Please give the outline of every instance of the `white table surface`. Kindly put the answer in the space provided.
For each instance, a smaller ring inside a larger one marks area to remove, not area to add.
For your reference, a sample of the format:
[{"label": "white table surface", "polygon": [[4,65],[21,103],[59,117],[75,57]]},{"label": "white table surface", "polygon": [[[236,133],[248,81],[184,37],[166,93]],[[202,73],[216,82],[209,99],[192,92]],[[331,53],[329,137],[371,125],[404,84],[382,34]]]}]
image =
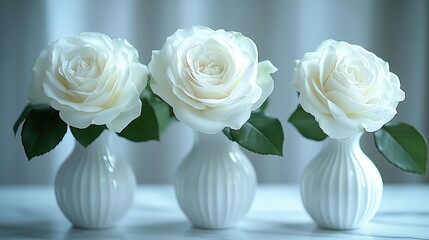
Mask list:
[{"label": "white table surface", "polygon": [[313,223],[301,204],[298,185],[260,185],[257,190],[254,203],[247,216],[235,228],[223,230],[208,230],[193,228],[177,205],[173,187],[164,185],[144,185],[138,187],[132,208],[117,227],[100,230],[89,230],[73,228],[57,206],[52,186],[0,186],[0,239],[241,239],[260,239],[264,240],[279,239],[429,239],[429,185],[385,185],[382,203],[378,212],[371,222],[364,227],[356,230],[340,231],[333,231],[319,228]]}]

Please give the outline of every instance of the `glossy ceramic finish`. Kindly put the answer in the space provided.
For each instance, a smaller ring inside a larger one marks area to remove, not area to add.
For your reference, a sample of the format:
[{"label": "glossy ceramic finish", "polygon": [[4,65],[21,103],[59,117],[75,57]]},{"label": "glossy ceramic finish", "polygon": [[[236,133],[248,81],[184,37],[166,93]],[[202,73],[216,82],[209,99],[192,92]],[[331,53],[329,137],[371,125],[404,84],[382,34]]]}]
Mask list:
[{"label": "glossy ceramic finish", "polygon": [[104,228],[114,226],[125,214],[132,204],[136,182],[134,174],[128,163],[117,155],[112,144],[112,138],[115,134],[110,131],[104,131],[99,137],[85,149],[80,144],[76,143],[75,149],[62,165],[57,173],[55,181],[55,191],[58,204],[63,213],[72,223],[75,227],[90,228]]},{"label": "glossy ceramic finish", "polygon": [[360,147],[359,141],[361,134],[345,141],[341,141],[332,139],[328,139],[321,151],[305,169],[301,185],[301,193],[304,206],[308,213],[319,226],[332,229],[351,229],[360,227],[369,221],[375,214],[379,207],[382,195],[383,185],[380,174],[373,162],[364,154]]},{"label": "glossy ceramic finish", "polygon": [[190,152],[185,158],[177,170],[175,182],[175,187],[177,199],[181,208],[185,214],[196,227],[215,229],[234,227],[247,213],[253,201],[256,184],[256,175],[252,164],[236,143],[230,141],[222,133],[214,135],[198,134],[194,145]]}]

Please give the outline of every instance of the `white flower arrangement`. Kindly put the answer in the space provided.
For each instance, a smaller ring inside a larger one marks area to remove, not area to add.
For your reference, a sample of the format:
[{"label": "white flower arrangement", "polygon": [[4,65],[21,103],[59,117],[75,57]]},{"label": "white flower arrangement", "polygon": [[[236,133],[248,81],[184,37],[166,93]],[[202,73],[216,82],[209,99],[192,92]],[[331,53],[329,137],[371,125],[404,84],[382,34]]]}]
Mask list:
[{"label": "white flower arrangement", "polygon": [[[98,137],[104,129],[109,129],[130,140],[137,141],[143,141],[158,138],[158,127],[154,111],[148,103],[140,100],[140,95],[147,85],[149,74],[148,68],[139,62],[137,50],[124,39],[112,39],[104,34],[85,32],[72,37],[62,38],[46,46],[37,59],[33,68],[33,75],[28,94],[29,103],[20,116],[14,126],[15,135],[22,123],[21,137],[26,154],[29,159],[43,154],[53,149],[61,141],[69,126],[76,140],[85,147]],[[145,128],[150,128],[149,134],[138,136],[137,133],[142,132],[141,125]],[[151,124],[141,124],[147,121]]]},{"label": "white flower arrangement", "polygon": [[207,134],[215,134],[222,131],[232,140],[251,151],[263,154],[269,154],[282,155],[283,131],[279,121],[264,115],[261,107],[273,90],[274,84],[270,74],[278,71],[270,61],[258,62],[258,53],[256,45],[252,40],[237,32],[229,32],[222,29],[216,30],[200,26],[195,26],[190,28],[180,29],[166,39],[165,43],[161,50],[153,50],[152,58],[148,66],[151,73],[150,85],[153,92],[171,106],[177,119],[195,130]]},{"label": "white flower arrangement", "polygon": [[[20,115],[13,128],[16,135],[22,124],[21,138],[28,160],[54,149],[61,141],[69,127],[76,140],[85,147],[92,143],[105,129],[112,130],[120,136],[132,141],[159,140],[159,131],[167,125],[171,117],[175,117],[195,130],[210,134],[222,132],[230,139],[237,142],[242,146],[257,153],[281,155],[284,139],[282,127],[279,120],[265,115],[266,100],[273,90],[274,85],[270,74],[278,70],[268,61],[258,62],[258,52],[254,42],[240,33],[195,26],[187,29],[180,29],[167,39],[163,49],[154,51],[148,68],[139,62],[137,50],[125,40],[112,38],[100,33],[82,33],[72,37],[62,38],[48,45],[40,54],[33,68],[33,77],[28,95],[29,103]],[[150,87],[162,100],[158,99],[147,86],[150,78]]]},{"label": "white flower arrangement", "polygon": [[387,124],[397,113],[396,108],[399,102],[405,100],[405,93],[401,90],[399,78],[390,71],[388,63],[360,46],[332,40],[326,40],[313,52],[306,53],[302,59],[296,61],[294,85],[299,94],[299,106],[289,119],[302,135],[313,140],[322,140],[328,136],[333,139],[344,140],[365,132],[375,132],[374,137],[377,148],[391,163],[403,170],[426,175],[427,145],[425,138],[413,127],[405,123],[393,124]]}]

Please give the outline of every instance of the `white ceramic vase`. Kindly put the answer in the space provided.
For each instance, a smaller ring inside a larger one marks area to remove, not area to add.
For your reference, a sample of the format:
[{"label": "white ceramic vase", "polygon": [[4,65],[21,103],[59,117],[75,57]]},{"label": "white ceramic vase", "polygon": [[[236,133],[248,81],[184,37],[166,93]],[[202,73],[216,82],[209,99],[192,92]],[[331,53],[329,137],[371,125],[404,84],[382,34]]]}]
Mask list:
[{"label": "white ceramic vase", "polygon": [[74,226],[85,228],[104,228],[114,226],[126,213],[132,204],[136,182],[133,171],[127,162],[118,156],[112,142],[115,133],[111,131],[105,130],[97,139],[86,148],[77,143],[71,154],[62,165],[57,173],[55,180],[55,191],[58,204],[64,214]]},{"label": "white ceramic vase", "polygon": [[375,214],[379,207],[382,195],[383,185],[379,171],[373,163],[365,154],[361,149],[359,139],[360,141],[361,133],[356,136],[344,141],[332,139],[327,139],[324,146],[321,151],[312,161],[307,167],[304,172],[301,185],[301,194],[303,203],[306,210],[313,219],[320,227],[332,229],[352,229],[360,227],[369,221]]},{"label": "white ceramic vase", "polygon": [[199,133],[196,137],[194,145],[190,152],[185,158],[178,168],[175,180],[175,187],[177,199],[182,210],[195,227],[213,229],[218,229],[234,227],[247,213],[253,201],[257,181],[255,171],[250,161],[235,142],[231,141],[221,133],[220,134],[210,135]]}]

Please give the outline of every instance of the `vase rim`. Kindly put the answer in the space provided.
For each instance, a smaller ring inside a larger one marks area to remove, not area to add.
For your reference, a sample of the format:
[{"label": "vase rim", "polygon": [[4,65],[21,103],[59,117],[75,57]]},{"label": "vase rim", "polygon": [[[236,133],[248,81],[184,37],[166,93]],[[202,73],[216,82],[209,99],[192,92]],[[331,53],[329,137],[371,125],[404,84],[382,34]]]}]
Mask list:
[{"label": "vase rim", "polygon": [[221,132],[220,133],[212,134],[208,134],[196,131],[195,130],[194,139],[194,144],[198,144],[204,142],[210,142],[210,145],[211,143],[213,147],[218,146],[233,146],[234,144],[234,142],[229,139],[228,138],[228,137]]},{"label": "vase rim", "polygon": [[366,132],[357,132],[357,133],[345,139],[332,138],[328,136],[327,139],[332,140],[343,142],[350,141],[357,138],[358,139]]}]

